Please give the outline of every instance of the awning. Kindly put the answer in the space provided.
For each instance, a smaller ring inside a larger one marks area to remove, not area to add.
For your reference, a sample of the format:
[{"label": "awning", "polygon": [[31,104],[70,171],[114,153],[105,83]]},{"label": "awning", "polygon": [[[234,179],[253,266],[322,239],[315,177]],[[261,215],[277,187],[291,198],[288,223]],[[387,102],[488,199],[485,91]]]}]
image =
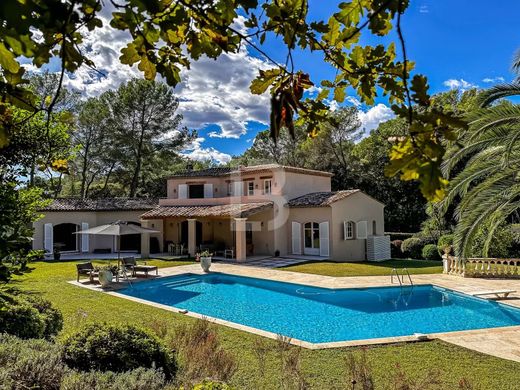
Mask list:
[{"label": "awning", "polygon": [[272,202],[258,202],[254,203],[247,203],[201,206],[160,206],[141,215],[141,219],[157,219],[181,217],[186,218],[218,217],[225,218],[245,218],[258,213],[272,208],[273,206]]}]

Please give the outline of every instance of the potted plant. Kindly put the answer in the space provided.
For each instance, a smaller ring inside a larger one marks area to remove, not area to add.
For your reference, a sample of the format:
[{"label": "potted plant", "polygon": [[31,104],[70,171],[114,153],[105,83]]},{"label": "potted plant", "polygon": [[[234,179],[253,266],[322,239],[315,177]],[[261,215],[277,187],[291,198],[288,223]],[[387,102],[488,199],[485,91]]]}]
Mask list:
[{"label": "potted plant", "polygon": [[116,266],[115,266],[110,265],[99,268],[98,280],[102,287],[104,287],[108,286],[112,282],[114,274],[119,271],[118,270]]},{"label": "potted plant", "polygon": [[204,272],[209,272],[210,267],[211,265],[212,257],[212,253],[211,253],[207,250],[197,254],[197,259],[199,259],[202,268]]},{"label": "potted plant", "polygon": [[60,249],[64,247],[65,245],[61,243],[55,243],[53,247],[53,252],[54,260],[56,261],[60,261],[61,257],[61,253]]}]

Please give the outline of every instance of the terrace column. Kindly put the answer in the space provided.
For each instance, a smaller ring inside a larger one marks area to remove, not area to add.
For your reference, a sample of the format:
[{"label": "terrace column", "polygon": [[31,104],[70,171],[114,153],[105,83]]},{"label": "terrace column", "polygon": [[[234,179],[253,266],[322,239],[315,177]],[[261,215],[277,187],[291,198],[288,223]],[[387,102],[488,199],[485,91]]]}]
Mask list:
[{"label": "terrace column", "polygon": [[188,219],[188,252],[190,256],[195,257],[197,249],[196,248],[196,219]]},{"label": "terrace column", "polygon": [[247,218],[235,218],[235,232],[236,236],[235,241],[236,246],[235,251],[236,260],[239,262],[246,260],[246,224]]},{"label": "terrace column", "polygon": [[[141,258],[149,258],[150,256],[150,234],[148,233],[143,233],[140,238],[141,240],[141,249],[140,254],[141,252]],[[149,227],[149,224],[147,220],[141,220],[141,226],[144,227]]]}]

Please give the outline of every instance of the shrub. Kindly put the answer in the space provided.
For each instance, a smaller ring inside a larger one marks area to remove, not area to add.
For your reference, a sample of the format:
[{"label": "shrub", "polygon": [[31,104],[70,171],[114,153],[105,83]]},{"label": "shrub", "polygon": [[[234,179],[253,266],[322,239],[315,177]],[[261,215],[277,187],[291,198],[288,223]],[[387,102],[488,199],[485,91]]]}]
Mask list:
[{"label": "shrub", "polygon": [[122,373],[91,371],[86,373],[82,372],[72,372],[64,377],[61,385],[60,390],[90,390],[94,389],[113,390],[163,390],[166,384],[164,375],[162,372],[152,369],[138,368],[134,370]]},{"label": "shrub", "polygon": [[437,246],[438,252],[441,256],[444,255],[446,247],[451,247],[453,244],[453,234],[445,234],[440,237],[437,243]]},{"label": "shrub", "polygon": [[201,383],[194,386],[192,390],[232,390],[232,388],[228,385],[222,382],[209,381],[205,381]]},{"label": "shrub", "polygon": [[423,247],[422,252],[422,257],[426,260],[440,260],[441,256],[439,255],[437,246],[434,244],[428,244]]},{"label": "shrub", "polygon": [[400,240],[394,240],[392,241],[391,242],[391,257],[394,258],[400,258],[404,257],[403,253],[401,249],[402,243],[404,241]]},{"label": "shrub", "polygon": [[489,248],[488,253],[485,252],[485,244],[489,234],[490,228],[486,225],[480,226],[472,242],[471,249],[471,257],[487,257],[506,258],[511,255],[515,257],[518,256],[510,253],[514,243],[513,241],[514,237],[510,226],[504,224],[495,229]]},{"label": "shrub", "polygon": [[120,372],[131,370],[140,367],[161,369],[168,380],[176,374],[176,365],[174,357],[168,352],[163,344],[153,335],[142,329],[128,325],[89,324],[81,330],[65,339],[64,344],[64,360],[70,367],[85,371],[98,370]]},{"label": "shrub", "polygon": [[30,338],[49,338],[55,335],[62,329],[63,321],[61,313],[56,309],[52,307],[51,303],[37,296],[22,293],[14,291],[9,292],[3,291],[0,294],[0,332],[5,332],[25,339]]},{"label": "shrub", "polygon": [[26,389],[59,389],[62,378],[67,372],[68,368],[61,359],[61,351],[60,346],[44,340],[23,340],[14,336],[5,334],[0,334],[0,388],[17,390]]},{"label": "shrub", "polygon": [[422,240],[421,239],[412,237],[407,239],[403,241],[401,246],[401,250],[404,255],[414,259],[420,259],[422,254],[422,248],[424,244]]},{"label": "shrub", "polygon": [[177,379],[179,384],[191,389],[195,384],[207,379],[228,382],[236,371],[237,365],[233,356],[222,348],[215,328],[206,320],[198,320],[193,323],[179,326],[169,340],[172,348],[176,350],[180,368]]}]

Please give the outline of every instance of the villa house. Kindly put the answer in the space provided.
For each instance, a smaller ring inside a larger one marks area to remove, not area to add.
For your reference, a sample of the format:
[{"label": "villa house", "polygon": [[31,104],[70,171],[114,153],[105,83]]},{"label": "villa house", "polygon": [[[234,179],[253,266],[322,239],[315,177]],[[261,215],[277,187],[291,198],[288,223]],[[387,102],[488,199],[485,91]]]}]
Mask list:
[{"label": "villa house", "polygon": [[106,199],[96,200],[58,199],[44,211],[46,217],[35,223],[34,248],[51,250],[56,242],[65,242],[61,249],[86,253],[103,250],[115,251],[117,243],[109,237],[80,236],[72,233],[79,230],[116,220],[124,220],[157,230],[159,233],[148,236],[128,238],[121,242],[121,250],[137,250],[145,257],[152,253],[163,253],[181,247],[184,253],[194,254],[203,248],[244,262],[248,257],[273,256],[307,256],[317,259],[330,259],[336,261],[382,260],[390,258],[390,245],[388,236],[384,236],[384,204],[357,190],[331,191],[331,174],[327,172],[271,164],[234,168],[213,168],[202,170],[188,170],[167,180],[167,198],[157,200],[139,199]]}]

